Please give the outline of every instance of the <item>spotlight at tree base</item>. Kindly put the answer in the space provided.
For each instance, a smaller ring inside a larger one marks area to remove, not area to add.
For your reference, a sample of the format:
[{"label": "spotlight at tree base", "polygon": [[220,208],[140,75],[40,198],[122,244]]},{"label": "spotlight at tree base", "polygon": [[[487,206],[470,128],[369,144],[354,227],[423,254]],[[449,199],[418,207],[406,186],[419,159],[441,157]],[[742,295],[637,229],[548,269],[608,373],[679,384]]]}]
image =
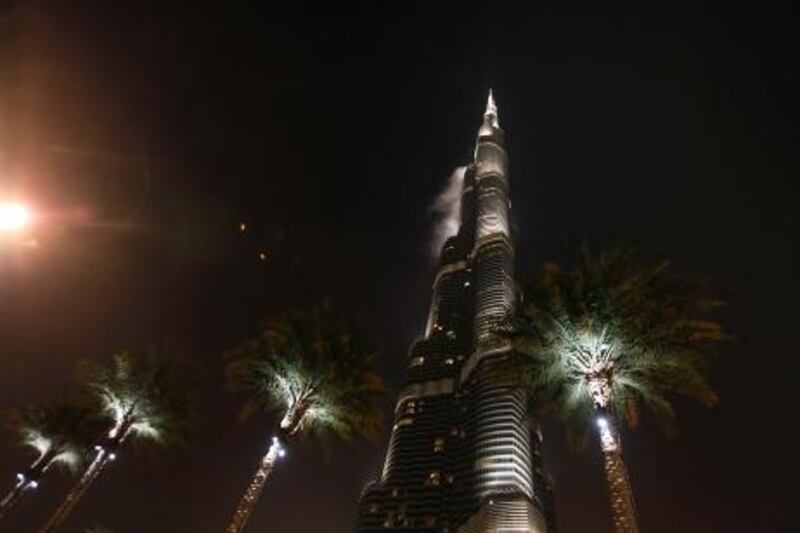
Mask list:
[{"label": "spotlight at tree base", "polygon": [[286,450],[283,446],[278,437],[274,436],[272,438],[272,443],[270,447],[270,452],[274,454],[278,458],[283,458],[286,454]]},{"label": "spotlight at tree base", "polygon": [[21,230],[30,222],[31,214],[28,208],[22,204],[11,202],[0,203],[0,232],[12,232]]}]

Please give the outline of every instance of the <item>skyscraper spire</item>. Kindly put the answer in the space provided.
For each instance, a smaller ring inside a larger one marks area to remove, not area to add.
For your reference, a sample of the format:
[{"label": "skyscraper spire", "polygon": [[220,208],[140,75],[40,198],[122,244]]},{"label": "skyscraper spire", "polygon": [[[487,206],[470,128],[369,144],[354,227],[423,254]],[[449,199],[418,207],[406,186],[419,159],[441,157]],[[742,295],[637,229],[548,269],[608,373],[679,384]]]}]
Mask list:
[{"label": "skyscraper spire", "polygon": [[479,130],[479,137],[491,135],[495,129],[499,129],[498,112],[496,104],[493,95],[492,89],[490,88],[487,101],[486,110],[485,110],[482,124]]},{"label": "skyscraper spire", "polygon": [[497,107],[493,97],[493,92],[490,87],[489,91],[486,109],[484,115],[493,115],[497,120]]}]

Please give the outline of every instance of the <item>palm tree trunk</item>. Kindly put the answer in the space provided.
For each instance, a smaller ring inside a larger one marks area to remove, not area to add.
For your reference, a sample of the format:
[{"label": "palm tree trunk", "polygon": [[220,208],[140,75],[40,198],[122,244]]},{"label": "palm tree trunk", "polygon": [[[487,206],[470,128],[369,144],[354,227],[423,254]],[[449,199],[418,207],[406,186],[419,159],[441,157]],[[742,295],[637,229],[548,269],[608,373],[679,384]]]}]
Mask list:
[{"label": "palm tree trunk", "polygon": [[249,485],[240,500],[236,510],[226,528],[226,533],[239,533],[243,531],[247,521],[253,510],[258,502],[266,480],[271,473],[282,449],[281,442],[276,436],[267,453],[262,459]]},{"label": "palm tree trunk", "polygon": [[27,483],[24,479],[17,482],[14,487],[3,499],[0,503],[0,518],[2,518],[17,502],[24,492],[27,485]]},{"label": "palm tree trunk", "polygon": [[603,453],[606,478],[608,483],[612,515],[616,531],[620,533],[634,533],[638,532],[633,494],[628,475],[623,459],[620,437],[614,418],[606,413],[601,412],[597,418],[601,448]]},{"label": "palm tree trunk", "polygon": [[109,456],[110,452],[104,448],[101,448],[92,462],[79,480],[68,493],[65,499],[39,533],[52,533],[60,528],[89,488],[104,470],[110,460]]},{"label": "palm tree trunk", "polygon": [[14,487],[0,502],[0,519],[16,504],[28,488],[35,488],[43,473],[48,469],[56,455],[55,451],[48,451],[31,464],[26,473],[27,475],[18,474],[20,477]]}]

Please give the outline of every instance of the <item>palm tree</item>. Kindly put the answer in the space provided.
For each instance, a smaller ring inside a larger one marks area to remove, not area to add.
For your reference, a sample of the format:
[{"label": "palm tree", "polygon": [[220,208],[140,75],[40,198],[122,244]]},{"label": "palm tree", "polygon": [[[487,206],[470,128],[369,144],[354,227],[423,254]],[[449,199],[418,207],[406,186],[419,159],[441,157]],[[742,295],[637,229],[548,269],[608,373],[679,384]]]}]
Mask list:
[{"label": "palm tree", "polygon": [[245,342],[230,353],[226,371],[230,384],[237,389],[247,391],[250,395],[241,413],[245,417],[260,411],[277,413],[280,418],[267,453],[263,456],[226,529],[227,533],[241,533],[259,499],[265,482],[290,441],[302,435],[318,439],[334,436],[348,440],[356,436],[376,437],[380,434],[381,404],[385,391],[382,381],[373,368],[374,352],[342,323],[331,319],[325,306],[304,314],[295,314],[270,321],[264,327],[260,336]]},{"label": "palm tree", "polygon": [[85,457],[85,449],[92,431],[97,430],[97,422],[89,405],[81,398],[69,398],[64,400],[38,405],[30,405],[22,409],[10,411],[6,417],[7,428],[18,437],[18,444],[35,452],[37,457],[23,473],[18,473],[15,485],[0,502],[0,518],[10,510],[24,494],[36,489],[39,485],[43,476],[54,466],[61,467],[75,473]]},{"label": "palm tree", "polygon": [[719,303],[705,295],[699,288],[672,275],[666,263],[645,267],[635,264],[630,249],[618,247],[593,257],[585,248],[575,267],[569,270],[553,263],[546,264],[534,283],[523,288],[523,297],[510,333],[519,354],[512,367],[541,400],[555,404],[557,412],[574,428],[594,419],[603,456],[615,527],[618,532],[638,532],[632,489],[623,460],[618,420],[622,420],[630,427],[636,426],[640,404],[644,404],[667,422],[675,416],[670,399],[679,395],[695,398],[710,407],[717,402],[717,396],[706,380],[704,373],[708,356],[724,337],[719,324],[707,316]]},{"label": "palm tree", "polygon": [[63,523],[91,485],[117,456],[121,447],[130,440],[155,442],[162,445],[185,443],[193,417],[193,394],[196,378],[194,368],[162,351],[153,353],[146,357],[137,357],[127,351],[121,351],[113,356],[111,364],[107,366],[83,361],[78,368],[79,380],[95,397],[110,426],[106,434],[94,444],[94,458],[40,533],[49,533],[57,530]]}]

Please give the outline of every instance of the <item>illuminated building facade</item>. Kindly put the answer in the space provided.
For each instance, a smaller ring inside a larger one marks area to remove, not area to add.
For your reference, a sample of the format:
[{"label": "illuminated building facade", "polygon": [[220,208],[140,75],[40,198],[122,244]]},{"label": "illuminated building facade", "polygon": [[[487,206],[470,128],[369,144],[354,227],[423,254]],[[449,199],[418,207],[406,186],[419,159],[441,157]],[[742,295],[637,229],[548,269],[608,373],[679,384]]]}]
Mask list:
[{"label": "illuminated building facade", "polygon": [[463,172],[459,229],[442,246],[425,335],[410,349],[407,381],[397,400],[393,427],[381,478],[365,487],[359,505],[356,532],[363,533],[385,530],[476,533],[491,532],[545,532],[551,519],[549,482],[541,469],[539,451],[540,435],[527,418],[527,394],[488,377],[492,370],[512,350],[507,342],[492,335],[493,326],[505,318],[514,306],[514,248],[509,229],[508,159],[495,103],[490,93],[475,147],[474,160]]}]

